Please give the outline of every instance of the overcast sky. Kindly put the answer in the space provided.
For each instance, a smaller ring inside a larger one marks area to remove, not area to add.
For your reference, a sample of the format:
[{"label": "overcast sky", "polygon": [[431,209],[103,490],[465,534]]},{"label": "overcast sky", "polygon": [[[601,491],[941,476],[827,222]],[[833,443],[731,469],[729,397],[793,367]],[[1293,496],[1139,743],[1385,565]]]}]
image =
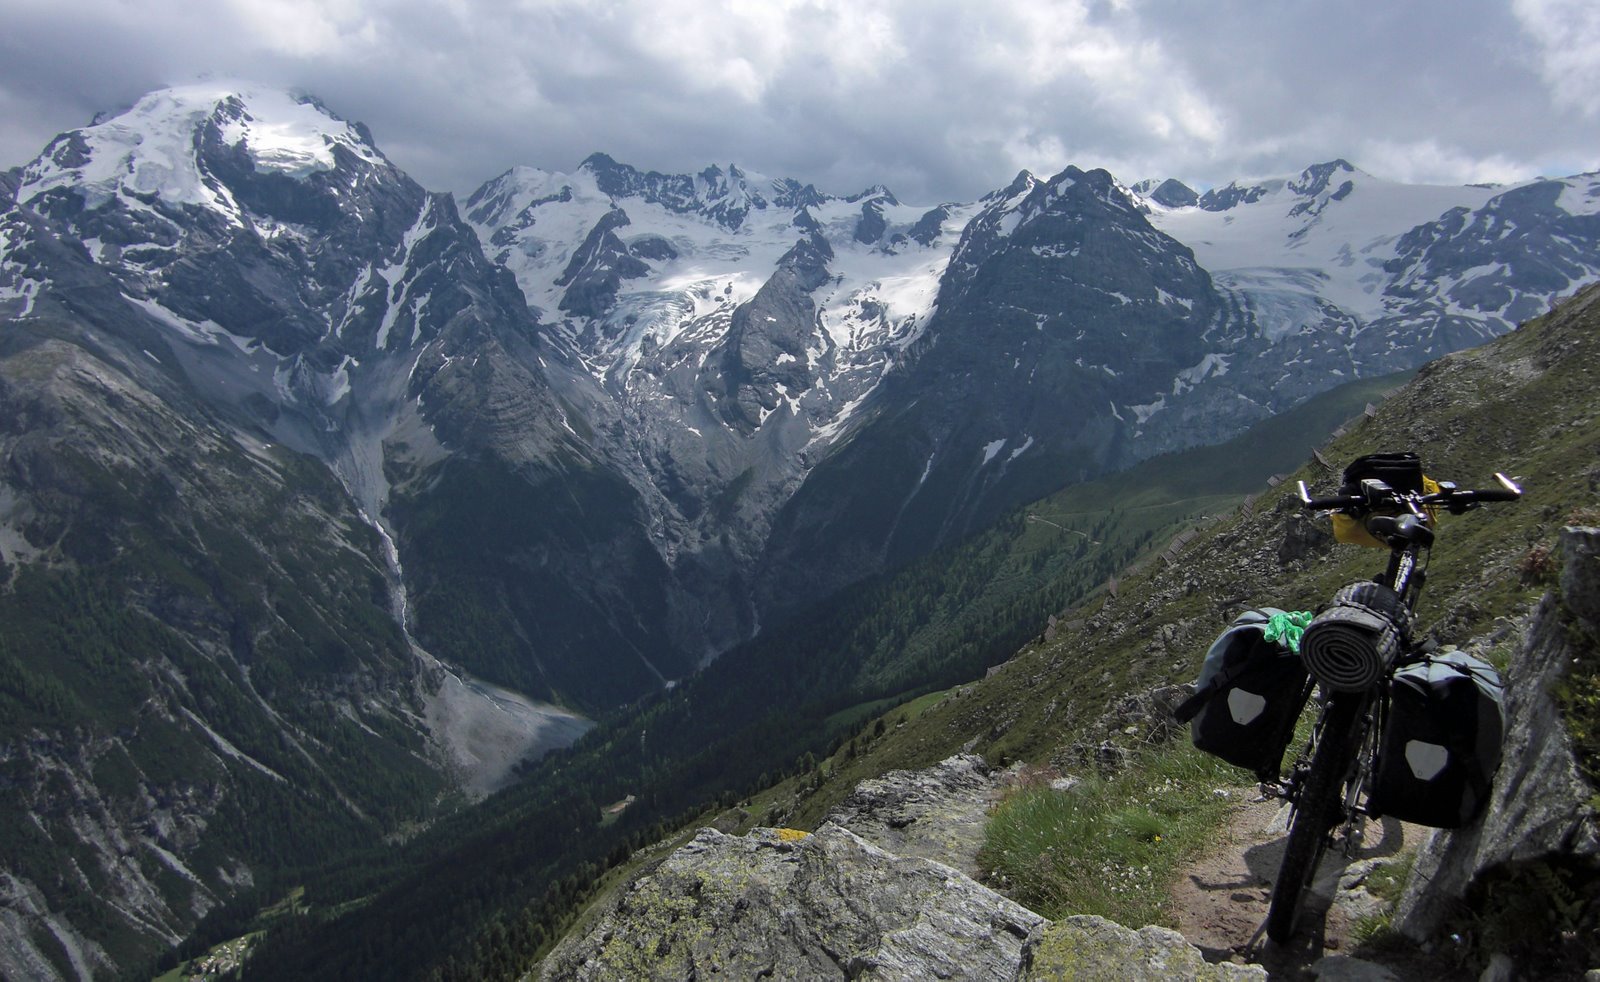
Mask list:
[{"label": "overcast sky", "polygon": [[767,176],[791,176],[838,194],[883,182],[910,203],[974,199],[1027,168],[1048,176],[1068,164],[1105,167],[1124,181],[1175,175],[1200,189],[1244,177],[1295,173],[1308,164],[1341,156],[1383,178],[1440,183],[1511,180],[1600,169],[1600,3],[1595,0],[1023,0],[263,0],[5,0],[0,55],[0,168],[26,163],[55,135],[160,87],[208,77],[249,79],[313,92],[342,117],[367,122],[388,157],[429,188],[465,193],[514,164],[566,172],[596,149],[644,169],[683,172],[729,161]]}]

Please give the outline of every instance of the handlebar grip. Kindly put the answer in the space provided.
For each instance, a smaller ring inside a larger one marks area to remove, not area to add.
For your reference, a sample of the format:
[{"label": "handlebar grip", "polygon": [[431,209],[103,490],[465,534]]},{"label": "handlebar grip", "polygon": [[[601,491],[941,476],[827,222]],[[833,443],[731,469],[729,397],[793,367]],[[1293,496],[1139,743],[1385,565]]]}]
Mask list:
[{"label": "handlebar grip", "polygon": [[1365,499],[1353,496],[1335,496],[1324,498],[1309,498],[1303,499],[1303,507],[1307,510],[1335,510],[1353,507],[1363,504]]},{"label": "handlebar grip", "polygon": [[1518,500],[1521,496],[1521,492],[1508,489],[1478,489],[1464,492],[1464,495],[1469,496],[1471,500],[1483,502],[1501,502]]}]

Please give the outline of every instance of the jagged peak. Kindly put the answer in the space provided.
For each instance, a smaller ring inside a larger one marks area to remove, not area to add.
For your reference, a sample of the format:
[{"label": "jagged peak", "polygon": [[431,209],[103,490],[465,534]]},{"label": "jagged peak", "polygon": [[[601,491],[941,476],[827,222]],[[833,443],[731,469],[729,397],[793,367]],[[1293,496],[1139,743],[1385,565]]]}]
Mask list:
[{"label": "jagged peak", "polygon": [[579,165],[579,170],[588,172],[605,171],[628,166],[620,164],[608,154],[599,150],[588,155]]},{"label": "jagged peak", "polygon": [[1371,177],[1345,160],[1340,158],[1334,160],[1309,166],[1295,179],[1287,182],[1286,187],[1295,193],[1308,196],[1316,196],[1324,193],[1331,187],[1341,187],[1352,178],[1367,178]]},{"label": "jagged peak", "polygon": [[860,192],[846,197],[845,201],[852,204],[865,201],[873,201],[892,206],[897,206],[901,203],[892,192],[884,184],[875,184]]},{"label": "jagged peak", "polygon": [[582,162],[578,171],[593,178],[600,192],[612,198],[640,198],[680,213],[698,211],[730,229],[738,229],[750,209],[765,209],[768,202],[752,187],[749,175],[732,163],[725,170],[719,165],[708,166],[696,174],[667,174],[655,171],[642,172],[632,166],[620,163],[604,153],[593,153]]},{"label": "jagged peak", "polygon": [[1021,169],[1008,187],[987,193],[980,200],[984,203],[989,204],[1016,199],[1028,193],[1039,183],[1038,178],[1026,169]]},{"label": "jagged peak", "polygon": [[1134,184],[1130,189],[1143,200],[1167,208],[1195,207],[1200,199],[1199,194],[1182,181],[1174,178],[1148,179]]},{"label": "jagged peak", "polygon": [[1325,162],[1310,165],[1295,176],[1231,182],[1224,187],[1213,189],[1200,196],[1197,203],[1203,209],[1213,211],[1225,211],[1241,205],[1252,204],[1285,190],[1302,197],[1319,197],[1332,191],[1335,201],[1349,193],[1345,186],[1353,189],[1356,182],[1374,180],[1371,175],[1342,158],[1336,158]]},{"label": "jagged peak", "polygon": [[773,179],[771,186],[774,192],[774,203],[782,207],[801,209],[823,206],[831,197],[821,192],[813,185],[808,183],[804,184],[792,178]]}]

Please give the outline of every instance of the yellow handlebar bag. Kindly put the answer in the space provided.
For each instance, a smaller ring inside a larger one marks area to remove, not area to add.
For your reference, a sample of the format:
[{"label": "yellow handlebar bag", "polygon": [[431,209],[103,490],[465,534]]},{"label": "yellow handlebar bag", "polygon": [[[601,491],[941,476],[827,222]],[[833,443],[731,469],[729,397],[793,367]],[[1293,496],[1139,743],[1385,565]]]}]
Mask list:
[{"label": "yellow handlebar bag", "polygon": [[[1395,515],[1394,509],[1377,509],[1360,516],[1337,511],[1332,516],[1334,534],[1337,541],[1342,543],[1375,548],[1389,548],[1387,544],[1371,534],[1365,526],[1365,519],[1377,515]],[[1422,479],[1423,494],[1433,494],[1440,490],[1438,483],[1432,479],[1424,475]],[[1431,521],[1436,522],[1438,517],[1437,507],[1427,507],[1427,511]]]}]

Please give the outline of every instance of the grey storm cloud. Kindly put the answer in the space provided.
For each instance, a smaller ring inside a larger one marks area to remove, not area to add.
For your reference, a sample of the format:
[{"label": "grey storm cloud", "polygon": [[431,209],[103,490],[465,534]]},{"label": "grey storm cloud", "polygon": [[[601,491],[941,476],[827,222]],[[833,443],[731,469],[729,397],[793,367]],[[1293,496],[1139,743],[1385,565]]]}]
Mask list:
[{"label": "grey storm cloud", "polygon": [[0,167],[25,163],[55,134],[130,103],[148,90],[205,77],[246,79],[313,92],[340,115],[368,123],[386,154],[429,188],[462,193],[515,164],[565,171],[596,149],[644,168],[683,172],[722,162],[844,193],[882,182],[908,201],[967,200],[1006,183],[1022,167],[1049,174],[1069,164],[1106,167],[1123,180],[1173,175],[1202,187],[1248,176],[1292,173],[1313,162],[1341,156],[1383,177],[1442,183],[1511,179],[1600,168],[1600,6],[1591,0],[1284,2],[1153,0],[761,0],[486,1],[482,0],[143,0],[9,0],[0,57]]}]

